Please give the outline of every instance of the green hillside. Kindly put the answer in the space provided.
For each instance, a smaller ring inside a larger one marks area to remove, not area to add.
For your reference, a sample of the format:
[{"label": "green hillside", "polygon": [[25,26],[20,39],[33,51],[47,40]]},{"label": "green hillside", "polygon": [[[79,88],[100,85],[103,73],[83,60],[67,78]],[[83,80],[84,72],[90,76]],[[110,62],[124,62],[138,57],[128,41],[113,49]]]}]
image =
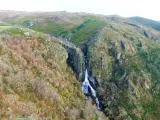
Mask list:
[{"label": "green hillside", "polygon": [[129,19],[133,20],[144,25],[151,27],[156,30],[160,31],[160,22],[158,21],[153,20],[140,17],[130,17]]},{"label": "green hillside", "polygon": [[96,110],[94,106],[89,105],[85,105],[84,96],[81,91],[80,84],[74,75],[74,74],[70,67],[66,63],[68,55],[66,51],[56,38],[52,37],[49,35],[31,30],[31,29],[13,26],[5,26],[1,25],[0,28],[0,119],[4,120],[12,118],[13,120],[20,119],[25,119],[29,120],[31,119],[35,120],[40,119],[45,119],[58,120],[71,119],[75,120],[80,119],[95,119],[98,117],[105,117],[103,114]]},{"label": "green hillside", "polygon": [[[54,13],[26,13],[16,12],[16,16],[14,12],[8,14],[13,17],[0,16],[0,20],[4,22],[0,27],[0,86],[0,118],[6,119],[10,116],[15,118],[27,116],[31,116],[38,120],[42,115],[45,119],[62,120],[60,119],[73,120],[103,120],[107,119],[114,120],[159,120],[160,108],[160,36],[160,32],[153,29],[147,24],[143,23],[142,24],[117,16],[107,16],[82,13],[52,12]],[[84,100],[84,96],[81,90],[81,84],[84,79],[84,69],[88,68],[90,80],[96,81],[99,83],[94,87],[97,93],[98,98],[101,104],[101,111],[98,111],[95,106],[95,101],[90,100]],[[16,107],[7,101],[11,99],[16,103]],[[7,112],[8,109],[12,111],[8,116]],[[27,107],[18,107],[22,104]]]}]

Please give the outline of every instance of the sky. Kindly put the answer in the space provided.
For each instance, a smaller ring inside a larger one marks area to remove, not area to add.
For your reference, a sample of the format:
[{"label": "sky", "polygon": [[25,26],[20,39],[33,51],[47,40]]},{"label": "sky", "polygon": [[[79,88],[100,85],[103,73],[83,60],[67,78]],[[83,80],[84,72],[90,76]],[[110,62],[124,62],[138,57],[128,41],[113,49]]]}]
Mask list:
[{"label": "sky", "polygon": [[0,0],[0,10],[9,10],[28,11],[59,11],[78,12],[83,12],[99,14],[110,15],[119,15],[123,17],[139,16],[151,19],[160,21],[160,13],[159,15],[160,9],[160,1],[158,0]]}]

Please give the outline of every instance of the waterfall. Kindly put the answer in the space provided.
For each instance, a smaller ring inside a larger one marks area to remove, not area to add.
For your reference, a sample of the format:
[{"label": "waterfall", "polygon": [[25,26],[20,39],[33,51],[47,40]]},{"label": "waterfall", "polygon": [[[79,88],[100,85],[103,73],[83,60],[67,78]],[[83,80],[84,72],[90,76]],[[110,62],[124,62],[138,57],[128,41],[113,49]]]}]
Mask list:
[{"label": "waterfall", "polygon": [[[83,91],[85,95],[89,95],[95,100],[96,104],[98,110],[100,110],[99,103],[99,101],[96,95],[96,92],[90,84],[89,80],[88,79],[88,71],[86,68],[85,73],[85,78],[83,83],[82,84],[82,91]],[[91,91],[91,92],[90,94],[88,89],[92,90]]]},{"label": "waterfall", "polygon": [[82,84],[82,90],[86,97],[90,96],[95,102],[98,110],[100,110],[99,101],[97,97],[95,89],[94,89],[90,83],[92,81],[89,81],[88,77],[89,79],[88,71],[89,67],[88,62],[88,49],[87,45],[86,45],[83,50],[85,61],[85,76],[84,80]]},{"label": "waterfall", "polygon": [[88,70],[86,68],[85,73],[85,78],[84,82],[89,82],[88,79]]}]

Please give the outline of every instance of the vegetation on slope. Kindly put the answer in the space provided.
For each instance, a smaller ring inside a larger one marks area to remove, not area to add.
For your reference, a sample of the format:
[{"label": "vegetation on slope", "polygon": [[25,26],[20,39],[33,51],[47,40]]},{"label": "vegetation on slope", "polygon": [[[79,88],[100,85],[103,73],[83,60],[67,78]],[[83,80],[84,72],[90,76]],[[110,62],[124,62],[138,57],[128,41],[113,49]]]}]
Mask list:
[{"label": "vegetation on slope", "polygon": [[[32,81],[28,83],[28,77],[26,77],[23,83],[29,84],[29,90],[33,91],[38,100],[35,103],[42,106],[39,102],[41,99],[50,105],[55,105],[47,101],[50,96],[46,96],[45,92],[38,92],[42,89],[35,89],[39,86],[38,81],[44,81],[44,86],[48,84],[51,90],[54,89],[60,98],[57,103],[61,105],[63,109],[59,106],[54,106],[62,111],[56,114],[58,119],[64,119],[69,115],[76,111],[76,115],[75,119],[91,119],[92,114],[96,120],[97,118],[95,114],[93,115],[95,109],[90,113],[88,118],[84,117],[85,110],[82,106],[83,96],[79,90],[80,86],[79,83],[74,81],[75,79],[74,74],[66,64],[67,54],[63,47],[59,44],[58,40],[44,42],[43,37],[38,38],[33,36],[27,37],[28,35],[22,31],[20,27],[16,27],[17,24],[39,31],[53,35],[70,41],[78,47],[82,48],[86,47],[86,50],[83,50],[84,54],[89,56],[85,57],[89,63],[89,73],[91,78],[96,78],[99,83],[98,89],[96,88],[99,99],[102,105],[102,110],[109,118],[129,120],[137,120],[142,119],[153,120],[158,120],[160,111],[160,92],[160,75],[159,77],[160,69],[160,56],[159,52],[160,48],[160,38],[159,40],[160,32],[157,31],[137,23],[132,23],[132,21],[120,17],[112,16],[106,17],[106,16],[71,13],[63,13],[59,14],[52,13],[48,14],[35,14],[15,17],[5,20],[6,22],[15,24],[14,28],[7,26],[2,26],[1,30],[3,34],[12,34],[24,36],[26,39],[18,43],[17,48],[24,51],[20,55],[27,63],[25,69],[29,71],[40,80],[34,82]],[[34,58],[40,59],[40,64],[36,64],[37,62],[23,54],[25,52],[23,47],[26,43],[32,51],[28,51],[27,53],[33,53],[28,55],[29,56],[33,54]],[[75,55],[71,48],[73,53],[69,58],[73,57],[70,62],[74,66],[78,65],[74,62],[81,62],[82,59],[77,59],[78,55]],[[13,54],[17,53],[17,49],[13,48],[16,42],[9,42],[8,47],[11,43],[11,48],[7,47],[11,52]],[[15,57],[10,64],[10,62],[4,62],[18,67]],[[17,68],[9,68],[4,75],[11,69],[22,71],[20,66]],[[75,71],[83,70],[79,67],[74,67]],[[2,54],[7,55],[9,59],[16,55]],[[16,92],[25,98],[28,94],[23,96],[22,92]],[[3,84],[8,87],[8,82],[3,81]],[[47,112],[52,114],[54,107]],[[13,87],[16,85],[12,85],[11,90],[18,91]],[[2,47],[7,42],[2,41]],[[31,32],[34,34],[40,34],[37,32]],[[32,39],[32,42],[27,43]],[[25,76],[24,71],[22,76]],[[63,111],[70,111],[66,113]],[[41,69],[45,67],[45,70]],[[47,83],[49,78],[49,84]],[[30,29],[25,29],[26,31]],[[30,87],[31,83],[32,87]]]},{"label": "vegetation on slope", "polygon": [[128,18],[130,19],[140,23],[147,26],[151,27],[156,30],[160,31],[160,22],[158,21],[156,21],[144,18],[140,17],[130,17],[132,18]]},{"label": "vegetation on slope", "polygon": [[106,19],[98,19],[97,17],[89,15],[84,17],[83,17],[76,15],[74,17],[75,17],[74,19],[72,18],[73,16],[74,14],[70,16],[65,15],[63,16],[60,15],[58,16],[50,14],[46,15],[41,14],[43,15],[37,15],[26,16],[20,17],[20,16],[5,20],[8,23],[15,25],[19,25],[30,28],[31,29],[58,37],[66,38],[72,42],[77,45],[82,45],[92,39],[98,31],[99,30],[103,28],[107,23],[105,20]]},{"label": "vegetation on slope", "polygon": [[82,44],[87,42],[87,41],[92,39],[93,37],[98,31],[99,30],[105,25],[105,22],[101,21],[98,21],[94,20],[92,21],[84,26],[84,27],[74,34],[74,35],[71,41],[76,44]]},{"label": "vegetation on slope", "polygon": [[[87,107],[87,105],[84,106],[83,95],[81,91],[80,84],[75,77],[73,71],[68,67],[66,62],[68,55],[66,51],[55,38],[52,39],[49,35],[45,35],[41,33],[35,32],[27,29],[11,27],[4,30],[0,32],[0,119],[50,119],[59,120],[70,119],[74,120],[81,119],[96,119],[99,117],[99,113],[92,111],[96,109],[93,106]],[[24,33],[28,30],[29,35]]]},{"label": "vegetation on slope", "polygon": [[153,41],[151,41],[140,33],[139,33],[134,29],[126,25],[121,25],[117,23],[103,29],[91,44],[89,44],[89,64],[90,72],[92,75],[97,77],[100,83],[99,91],[100,99],[102,103],[105,114],[112,118],[123,119],[131,119],[135,120],[142,119],[153,119],[158,120],[158,114],[160,109],[159,98],[159,71],[160,73],[159,64],[160,60],[159,55],[160,46]]}]

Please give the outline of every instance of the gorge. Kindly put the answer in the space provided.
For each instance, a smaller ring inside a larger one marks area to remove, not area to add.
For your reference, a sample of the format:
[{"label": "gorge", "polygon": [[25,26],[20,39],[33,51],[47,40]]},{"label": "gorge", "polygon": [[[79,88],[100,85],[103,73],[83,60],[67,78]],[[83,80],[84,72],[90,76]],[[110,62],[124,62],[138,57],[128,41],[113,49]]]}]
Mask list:
[{"label": "gorge", "polygon": [[[160,53],[160,32],[150,27],[129,19],[114,15],[110,16],[85,13],[53,12],[33,12],[1,11],[0,14],[0,96],[0,119],[4,120],[9,119],[25,119],[64,120],[159,120],[160,106]],[[88,95],[89,91],[92,99],[85,97],[84,93]]]}]

